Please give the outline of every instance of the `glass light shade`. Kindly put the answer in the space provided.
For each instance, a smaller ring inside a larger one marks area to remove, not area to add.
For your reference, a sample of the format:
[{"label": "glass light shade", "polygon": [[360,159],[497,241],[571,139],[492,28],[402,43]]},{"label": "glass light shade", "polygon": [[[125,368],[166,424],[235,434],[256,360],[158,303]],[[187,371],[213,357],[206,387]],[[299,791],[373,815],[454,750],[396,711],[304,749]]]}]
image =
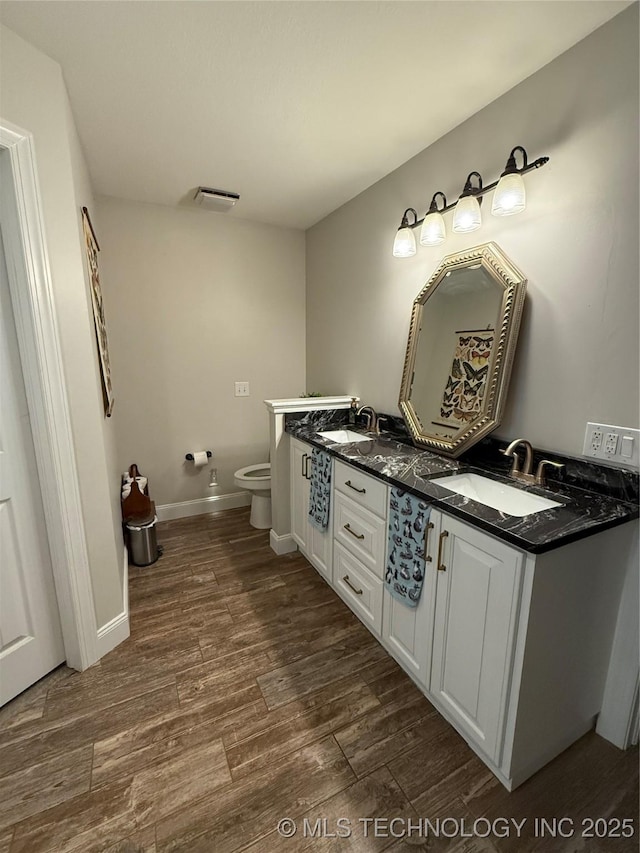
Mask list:
[{"label": "glass light shade", "polygon": [[521,175],[513,173],[505,175],[501,177],[494,193],[491,214],[498,216],[506,216],[516,214],[524,210],[526,202],[524,181]]},{"label": "glass light shade", "polygon": [[401,227],[396,234],[393,246],[393,256],[399,258],[405,258],[410,257],[416,254],[416,243],[414,234],[412,229],[408,227]]},{"label": "glass light shade", "polygon": [[433,246],[438,245],[444,242],[446,237],[446,231],[443,217],[440,212],[427,213],[422,225],[420,235],[420,245]]},{"label": "glass light shade", "polygon": [[477,198],[473,196],[466,196],[459,199],[455,208],[453,222],[453,231],[457,233],[464,233],[471,232],[481,227],[481,215],[480,206]]}]

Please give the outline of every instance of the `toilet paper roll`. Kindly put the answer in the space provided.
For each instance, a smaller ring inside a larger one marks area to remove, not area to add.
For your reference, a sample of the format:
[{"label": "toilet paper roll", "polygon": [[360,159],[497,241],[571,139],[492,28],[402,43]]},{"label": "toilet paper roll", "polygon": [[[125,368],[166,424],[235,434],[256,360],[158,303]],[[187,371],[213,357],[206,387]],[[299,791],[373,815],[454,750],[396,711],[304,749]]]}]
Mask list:
[{"label": "toilet paper roll", "polygon": [[193,451],[194,462],[194,466],[198,468],[205,466],[208,462],[207,450],[202,451]]}]

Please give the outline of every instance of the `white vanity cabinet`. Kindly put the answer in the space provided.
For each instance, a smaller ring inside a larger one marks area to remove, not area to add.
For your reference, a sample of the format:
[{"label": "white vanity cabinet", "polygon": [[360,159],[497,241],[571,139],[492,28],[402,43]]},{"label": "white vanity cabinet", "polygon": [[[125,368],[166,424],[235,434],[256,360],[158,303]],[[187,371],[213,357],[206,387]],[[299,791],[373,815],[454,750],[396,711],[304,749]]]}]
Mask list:
[{"label": "white vanity cabinet", "polygon": [[380,636],[382,625],[384,564],[386,548],[388,489],[385,483],[337,460],[334,465],[332,502],[333,506],[334,562],[333,583],[334,589],[375,635]]},{"label": "white vanity cabinet", "polygon": [[431,660],[426,695],[475,750],[510,791],[593,728],[601,707],[622,582],[622,561],[615,561],[619,531],[610,530],[539,555],[524,552],[458,519],[436,510],[431,515],[435,535],[430,548],[433,559],[426,569],[434,584],[423,591],[433,595],[432,611],[426,606]]},{"label": "white vanity cabinet", "polygon": [[437,512],[436,516],[438,527],[433,548],[437,554],[429,565],[429,572],[435,579],[433,586],[433,634],[430,677],[428,691],[460,731],[494,761],[498,762],[507,703],[509,681],[514,652],[523,569],[524,553],[458,520]]},{"label": "white vanity cabinet", "polygon": [[291,503],[291,534],[301,550],[321,575],[330,583],[332,582],[332,532],[331,517],[334,509],[330,510],[329,526],[323,532],[310,523],[308,515],[310,486],[312,446],[292,437],[290,453]]},{"label": "white vanity cabinet", "polygon": [[426,533],[426,565],[424,585],[418,605],[415,609],[393,598],[384,584],[389,488],[385,482],[334,459],[330,532],[320,533],[307,522],[311,446],[292,438],[291,474],[293,535],[300,548],[343,599],[509,790],[515,788],[593,727],[601,708],[624,575],[624,561],[617,558],[627,540],[621,527],[537,555],[523,551],[449,514],[432,508]]}]

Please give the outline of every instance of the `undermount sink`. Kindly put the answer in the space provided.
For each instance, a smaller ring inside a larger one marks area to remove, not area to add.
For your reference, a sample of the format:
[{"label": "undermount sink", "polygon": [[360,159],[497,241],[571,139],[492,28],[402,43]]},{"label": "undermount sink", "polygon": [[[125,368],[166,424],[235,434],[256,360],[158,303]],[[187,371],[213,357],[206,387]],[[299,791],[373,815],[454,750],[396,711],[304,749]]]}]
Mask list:
[{"label": "undermount sink", "polygon": [[318,435],[332,442],[341,444],[346,443],[365,441],[372,440],[368,436],[357,433],[347,429],[342,429],[340,430],[319,432]]},{"label": "undermount sink", "polygon": [[517,517],[521,517],[556,507],[561,506],[561,502],[549,499],[474,473],[463,473],[430,480],[430,482],[483,504],[506,514]]}]

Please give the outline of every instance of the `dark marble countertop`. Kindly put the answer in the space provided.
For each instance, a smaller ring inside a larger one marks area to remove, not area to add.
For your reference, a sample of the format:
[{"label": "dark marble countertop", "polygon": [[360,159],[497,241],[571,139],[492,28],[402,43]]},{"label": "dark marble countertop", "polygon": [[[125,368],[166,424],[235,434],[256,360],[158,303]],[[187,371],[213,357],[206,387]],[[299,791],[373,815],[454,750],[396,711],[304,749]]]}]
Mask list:
[{"label": "dark marble countertop", "polygon": [[[317,417],[286,421],[286,431],[295,437],[326,450],[335,457],[391,484],[425,498],[434,506],[497,537],[527,552],[540,554],[638,518],[639,513],[637,504],[561,482],[550,483],[548,487],[526,486],[498,472],[463,461],[449,459],[415,447],[396,437],[375,434],[354,426],[347,427],[368,436],[368,440],[345,444],[333,443],[317,434],[321,430],[344,428],[348,425],[321,419]],[[516,488],[562,502],[561,506],[520,517],[511,516],[449,490],[432,482],[434,478],[462,472],[477,473]]]}]

